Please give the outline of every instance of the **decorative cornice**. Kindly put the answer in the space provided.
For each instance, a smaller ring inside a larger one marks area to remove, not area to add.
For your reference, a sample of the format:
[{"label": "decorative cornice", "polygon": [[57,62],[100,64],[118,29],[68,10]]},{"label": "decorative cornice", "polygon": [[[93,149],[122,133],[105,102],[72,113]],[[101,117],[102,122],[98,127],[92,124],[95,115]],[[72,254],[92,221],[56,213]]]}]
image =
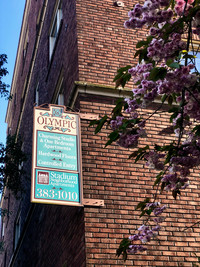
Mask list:
[{"label": "decorative cornice", "polygon": [[79,81],[75,81],[73,90],[72,91],[69,98],[67,105],[73,107],[79,93],[83,93],[93,95],[103,96],[115,98],[120,98],[131,97],[132,93],[131,89],[125,88],[126,89],[119,88],[121,89],[117,88],[117,89],[113,86],[98,84],[90,83]]}]

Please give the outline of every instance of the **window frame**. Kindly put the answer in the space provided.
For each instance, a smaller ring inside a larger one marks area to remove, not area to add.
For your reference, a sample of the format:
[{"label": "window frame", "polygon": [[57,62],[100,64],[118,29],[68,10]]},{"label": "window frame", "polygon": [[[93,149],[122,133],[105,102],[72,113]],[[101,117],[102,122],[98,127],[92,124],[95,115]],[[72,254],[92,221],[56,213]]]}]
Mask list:
[{"label": "window frame", "polygon": [[59,0],[56,5],[56,6],[52,22],[50,27],[49,38],[49,59],[50,61],[54,53],[55,48],[59,33],[62,23],[63,16],[62,7],[62,0]]},{"label": "window frame", "polygon": [[15,251],[17,247],[20,237],[21,233],[21,212],[19,212],[16,217],[14,224],[14,233],[13,246],[13,250]]}]

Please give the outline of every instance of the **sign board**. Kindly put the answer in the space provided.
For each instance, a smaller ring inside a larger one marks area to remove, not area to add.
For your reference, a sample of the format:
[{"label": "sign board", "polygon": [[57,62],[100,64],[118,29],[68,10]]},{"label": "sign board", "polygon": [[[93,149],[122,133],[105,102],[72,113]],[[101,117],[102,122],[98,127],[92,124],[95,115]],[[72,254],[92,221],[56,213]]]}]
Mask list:
[{"label": "sign board", "polygon": [[66,111],[64,106],[53,105],[49,105],[49,108],[35,107],[34,110],[33,145],[32,168],[31,202],[40,203],[82,206],[82,189],[81,166],[81,152],[80,129],[80,119],[79,114]]}]

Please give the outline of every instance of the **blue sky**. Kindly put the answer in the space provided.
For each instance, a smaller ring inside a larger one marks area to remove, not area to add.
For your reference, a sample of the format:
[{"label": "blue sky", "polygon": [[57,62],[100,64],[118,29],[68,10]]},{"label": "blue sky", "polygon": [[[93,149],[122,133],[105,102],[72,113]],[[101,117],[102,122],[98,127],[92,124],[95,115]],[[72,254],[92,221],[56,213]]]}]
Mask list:
[{"label": "blue sky", "polygon": [[[11,85],[17,50],[19,37],[21,26],[25,4],[25,0],[0,0],[0,8],[1,12],[0,19],[0,54],[7,54],[8,58],[8,63],[6,66],[9,72],[9,74],[2,80],[7,84]],[[5,123],[5,118],[7,106],[7,102],[4,98],[0,98],[0,142],[5,143],[6,135],[6,130],[7,126]]]}]

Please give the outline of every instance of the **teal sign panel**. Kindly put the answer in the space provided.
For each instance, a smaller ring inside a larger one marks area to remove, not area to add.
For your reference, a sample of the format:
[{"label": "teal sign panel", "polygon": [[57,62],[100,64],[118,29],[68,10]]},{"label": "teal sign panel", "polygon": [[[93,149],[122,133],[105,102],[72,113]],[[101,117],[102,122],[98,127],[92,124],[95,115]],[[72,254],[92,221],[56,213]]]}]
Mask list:
[{"label": "teal sign panel", "polygon": [[78,169],[77,160],[77,136],[73,135],[62,134],[50,132],[41,131],[37,131],[37,154],[36,165],[37,167],[41,167],[66,170],[75,171],[79,170]]},{"label": "teal sign panel", "polygon": [[35,182],[35,199],[41,199],[52,200],[61,201],[78,202],[80,201],[79,184],[79,175],[74,173],[63,172],[57,171],[40,169],[36,169]]}]

